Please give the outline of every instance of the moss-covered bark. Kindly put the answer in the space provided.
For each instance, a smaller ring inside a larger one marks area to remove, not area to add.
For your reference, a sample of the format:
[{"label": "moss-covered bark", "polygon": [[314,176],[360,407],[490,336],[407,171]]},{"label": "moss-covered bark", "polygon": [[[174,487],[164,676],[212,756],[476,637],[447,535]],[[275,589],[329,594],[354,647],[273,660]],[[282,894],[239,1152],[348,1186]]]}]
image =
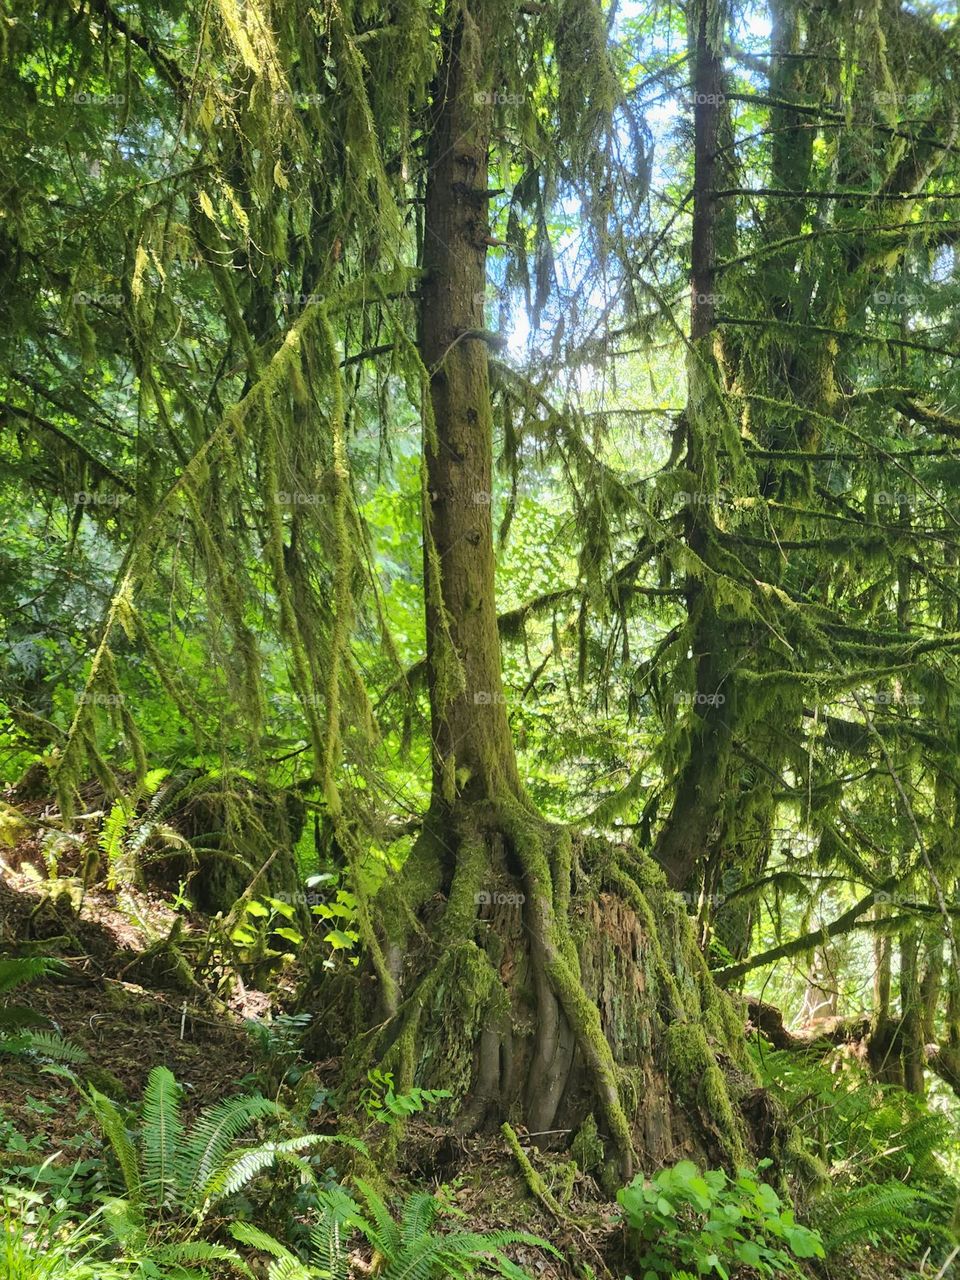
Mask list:
[{"label": "moss-covered bark", "polygon": [[521,786],[503,691],[495,603],[494,558],[490,504],[493,430],[482,305],[487,241],[487,161],[498,42],[509,27],[501,3],[478,0],[453,10],[436,81],[426,184],[420,343],[427,393],[424,408],[424,565],[433,750],[433,798],[422,833],[400,876],[384,889],[370,914],[377,931],[357,1028],[344,1056],[359,1080],[373,1064],[393,1071],[399,1090],[415,1085],[451,1090],[443,1117],[466,1131],[511,1122],[547,1144],[577,1139],[614,1181],[631,1175],[638,1159],[646,1166],[692,1152],[713,1163],[741,1160],[749,1140],[740,1101],[756,1089],[745,1055],[743,1017],[711,981],[682,905],[654,864],[634,853],[550,824],[537,813]]}]

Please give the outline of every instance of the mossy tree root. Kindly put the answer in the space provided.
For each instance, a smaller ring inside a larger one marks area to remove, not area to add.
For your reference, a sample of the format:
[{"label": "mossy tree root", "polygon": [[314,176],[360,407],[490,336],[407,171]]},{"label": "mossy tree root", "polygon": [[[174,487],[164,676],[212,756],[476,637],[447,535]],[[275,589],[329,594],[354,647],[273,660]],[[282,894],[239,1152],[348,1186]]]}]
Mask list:
[{"label": "mossy tree root", "polygon": [[441,1113],[462,1132],[508,1122],[524,1125],[532,1138],[575,1129],[596,1110],[620,1179],[630,1179],[638,1158],[663,1160],[680,1147],[731,1166],[745,1160],[748,1132],[737,1101],[757,1086],[746,1054],[743,1017],[713,983],[680,898],[669,890],[662,874],[646,857],[548,823],[521,799],[509,798],[448,813],[443,829],[429,822],[401,874],[377,899],[374,911],[393,984],[388,1002],[373,971],[367,974],[368,991],[377,991],[347,1053],[356,1080],[374,1065],[393,1072],[398,1092],[417,1086],[449,1089],[453,1097]]}]

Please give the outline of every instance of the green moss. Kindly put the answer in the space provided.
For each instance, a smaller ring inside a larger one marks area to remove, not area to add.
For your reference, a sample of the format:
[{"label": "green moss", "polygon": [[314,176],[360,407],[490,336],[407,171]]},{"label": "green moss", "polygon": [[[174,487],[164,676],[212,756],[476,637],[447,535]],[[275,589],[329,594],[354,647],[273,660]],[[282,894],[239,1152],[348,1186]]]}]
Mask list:
[{"label": "green moss", "polygon": [[442,938],[448,944],[471,935],[477,915],[477,894],[482,888],[489,871],[488,850],[485,842],[477,833],[472,831],[462,835],[457,844],[457,864],[442,923]]},{"label": "green moss", "polygon": [[92,1066],[83,1070],[84,1081],[114,1100],[122,1100],[128,1097],[128,1091],[119,1079],[111,1072],[103,1068]]},{"label": "green moss", "polygon": [[440,845],[428,821],[412,848],[399,875],[386,883],[376,898],[376,913],[383,938],[403,949],[414,926],[418,908],[441,889]]},{"label": "green moss", "polygon": [[790,1130],[784,1148],[784,1165],[797,1179],[807,1193],[816,1195],[826,1191],[831,1183],[829,1171],[826,1165],[806,1147],[796,1131]]},{"label": "green moss", "polygon": [[746,1161],[746,1154],[741,1134],[742,1124],[735,1115],[724,1076],[708,1043],[704,1027],[697,1023],[674,1023],[667,1028],[666,1035],[670,1082],[678,1097],[688,1106],[695,1106],[717,1139],[718,1143],[732,1166]]},{"label": "green moss", "polygon": [[563,1221],[566,1216],[563,1209],[551,1192],[522,1149],[516,1133],[508,1123],[501,1125],[501,1132],[520,1168],[529,1190],[559,1221]]},{"label": "green moss", "polygon": [[475,1046],[483,1028],[491,1019],[496,1020],[507,1012],[507,1000],[499,975],[484,952],[470,939],[446,950],[404,1007],[404,1029],[384,1059],[386,1066],[395,1068],[404,1086],[441,1087],[452,1091],[451,1114],[469,1093],[475,1067]]},{"label": "green moss", "polygon": [[603,1143],[599,1136],[596,1119],[591,1112],[581,1124],[570,1146],[570,1154],[584,1172],[591,1173],[602,1166],[605,1156]]}]

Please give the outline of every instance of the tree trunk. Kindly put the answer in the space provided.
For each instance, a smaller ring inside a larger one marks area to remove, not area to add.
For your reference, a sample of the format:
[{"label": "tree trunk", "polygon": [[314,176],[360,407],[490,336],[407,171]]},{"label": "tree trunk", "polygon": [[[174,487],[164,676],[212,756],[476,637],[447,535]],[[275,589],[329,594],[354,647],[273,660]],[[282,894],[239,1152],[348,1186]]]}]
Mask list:
[{"label": "tree trunk", "polygon": [[428,149],[420,329],[421,356],[429,378],[430,411],[425,427],[426,486],[424,517],[425,578],[435,796],[449,806],[457,797],[487,797],[505,790],[517,796],[520,787],[502,687],[495,595],[491,505],[493,424],[489,388],[487,343],[483,338],[486,244],[489,238],[487,178],[492,92],[480,66],[484,44],[492,39],[491,3],[482,0],[463,13],[448,38]]},{"label": "tree trunk", "polygon": [[[716,480],[715,461],[705,446],[712,433],[711,417],[724,411],[717,401],[716,388],[720,376],[713,348],[716,304],[715,283],[717,224],[716,180],[724,68],[710,3],[697,0],[688,7],[692,40],[694,104],[694,169],[690,288],[691,309],[686,420],[688,429],[686,467],[696,479],[695,492],[690,495],[684,538],[698,559],[708,564],[713,560],[712,533]],[[692,573],[684,586],[696,667],[696,688],[692,708],[691,751],[679,779],[672,809],[656,841],[654,855],[675,888],[687,888],[694,871],[705,859],[722,820],[720,813],[731,749],[732,694],[730,636],[705,584]]]},{"label": "tree trunk", "polygon": [[638,1154],[647,1166],[691,1153],[710,1165],[744,1160],[748,1141],[746,1114],[774,1133],[746,1053],[743,1013],[713,984],[680,899],[668,891],[661,872],[642,855],[550,824],[537,813],[520,782],[503,691],[495,607],[494,554],[490,501],[493,428],[482,308],[487,240],[487,163],[498,38],[520,18],[491,0],[453,9],[436,81],[424,213],[420,348],[429,390],[424,407],[424,564],[433,756],[433,792],[424,827],[399,876],[383,890],[370,914],[371,967],[354,1040],[344,1056],[359,1078],[374,1063],[394,1073],[397,1088],[440,1087],[453,1095],[439,1115],[466,1131],[511,1119],[540,1142],[565,1144],[578,1132],[582,1163],[589,1149],[609,1184],[630,1176]]}]

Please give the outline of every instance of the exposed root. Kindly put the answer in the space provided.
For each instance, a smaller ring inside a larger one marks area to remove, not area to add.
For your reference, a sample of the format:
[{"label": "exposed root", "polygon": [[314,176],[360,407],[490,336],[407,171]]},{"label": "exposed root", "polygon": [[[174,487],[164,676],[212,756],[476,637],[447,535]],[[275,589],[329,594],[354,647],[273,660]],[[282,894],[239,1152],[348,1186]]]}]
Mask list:
[{"label": "exposed root", "polygon": [[531,1194],[540,1201],[557,1220],[562,1223],[566,1221],[568,1216],[563,1208],[553,1195],[522,1149],[518,1137],[510,1124],[505,1122],[501,1127],[501,1132],[518,1164]]},{"label": "exposed root", "polygon": [[665,1160],[683,1149],[734,1165],[746,1157],[746,1126],[739,1102],[757,1087],[744,1044],[744,1017],[713,984],[681,902],[647,858],[595,839],[576,843],[570,831],[545,822],[522,798],[508,796],[494,804],[463,806],[441,831],[427,823],[402,873],[375,902],[383,953],[393,984],[387,1000],[381,974],[368,971],[366,991],[377,992],[378,1018],[370,1019],[369,996],[348,1053],[355,1083],[375,1064],[393,1073],[398,1093],[417,1086],[449,1089],[453,1099],[436,1112],[463,1133],[510,1120],[541,1136],[573,1132],[595,1111],[614,1161],[604,1165],[603,1177],[617,1185],[633,1176],[639,1150],[646,1160]]}]

